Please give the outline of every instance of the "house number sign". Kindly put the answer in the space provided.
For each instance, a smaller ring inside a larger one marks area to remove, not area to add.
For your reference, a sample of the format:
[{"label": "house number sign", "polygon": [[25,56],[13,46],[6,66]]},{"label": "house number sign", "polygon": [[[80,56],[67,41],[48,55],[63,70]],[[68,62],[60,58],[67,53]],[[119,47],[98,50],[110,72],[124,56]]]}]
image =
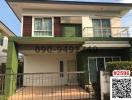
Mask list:
[{"label": "house number sign", "polygon": [[74,51],[78,51],[80,47],[78,46],[36,46],[35,48],[35,52],[38,53],[47,53],[45,52],[50,53],[54,53],[55,52],[59,53],[63,52],[68,53],[73,53]]}]

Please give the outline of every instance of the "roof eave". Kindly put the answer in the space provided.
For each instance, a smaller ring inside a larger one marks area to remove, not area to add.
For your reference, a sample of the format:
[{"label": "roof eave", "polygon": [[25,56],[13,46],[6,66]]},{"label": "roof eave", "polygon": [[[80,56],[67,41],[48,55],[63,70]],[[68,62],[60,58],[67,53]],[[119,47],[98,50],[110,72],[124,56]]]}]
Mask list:
[{"label": "roof eave", "polygon": [[0,30],[4,35],[10,37],[8,36],[13,36],[17,37],[14,32],[11,31],[4,23],[0,21]]},{"label": "roof eave", "polygon": [[132,3],[112,3],[98,2],[83,2],[69,1],[56,1],[42,0],[6,0],[7,2],[7,3],[14,13],[20,22],[21,22],[21,18],[19,16],[15,11],[11,4],[12,3],[37,3],[52,4],[61,4],[76,5],[93,5],[108,6],[118,6],[127,7],[125,9],[127,10],[121,11],[119,16],[123,16],[125,14],[131,9],[132,9]]},{"label": "roof eave", "polygon": [[22,2],[29,3],[43,3],[56,4],[65,4],[78,5],[96,5],[109,6],[123,6],[132,7],[132,3],[115,3],[101,2],[86,2],[82,1],[84,2],[76,1],[60,1],[54,0],[56,1],[50,0],[7,0],[5,1],[12,2],[20,2],[24,3]]}]

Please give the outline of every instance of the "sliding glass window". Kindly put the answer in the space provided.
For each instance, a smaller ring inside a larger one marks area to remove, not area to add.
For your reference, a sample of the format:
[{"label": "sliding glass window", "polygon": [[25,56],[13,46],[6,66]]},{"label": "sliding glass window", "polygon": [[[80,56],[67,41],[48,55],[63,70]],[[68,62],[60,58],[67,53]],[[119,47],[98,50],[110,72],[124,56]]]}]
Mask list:
[{"label": "sliding glass window", "polygon": [[52,18],[34,18],[34,36],[39,37],[53,36],[52,35]]},{"label": "sliding glass window", "polygon": [[111,30],[110,19],[94,19],[92,20],[93,26],[93,33],[94,37],[111,37]]}]

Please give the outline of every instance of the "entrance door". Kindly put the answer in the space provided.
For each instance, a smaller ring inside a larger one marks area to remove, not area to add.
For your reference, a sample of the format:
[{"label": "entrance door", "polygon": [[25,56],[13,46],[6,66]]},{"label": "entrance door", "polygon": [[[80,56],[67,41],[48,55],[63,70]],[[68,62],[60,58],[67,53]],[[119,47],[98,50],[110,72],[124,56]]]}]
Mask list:
[{"label": "entrance door", "polygon": [[67,72],[73,72],[77,71],[76,66],[76,61],[74,60],[68,60],[67,63]]},{"label": "entrance door", "polygon": [[76,71],[77,71],[76,66],[76,61],[74,60],[68,60],[67,63],[67,73],[68,71],[67,79],[67,83],[71,85],[77,85],[78,84],[77,80],[77,76]]},{"label": "entrance door", "polygon": [[98,77],[97,79],[97,76],[99,75],[97,75],[99,71],[104,70],[105,70],[104,65],[105,65],[104,62],[104,58],[100,58],[93,57],[89,58],[88,59],[88,67],[90,79],[90,82],[93,83],[97,82]]},{"label": "entrance door", "polygon": [[89,58],[88,61],[89,65],[88,63],[89,67],[88,65],[89,75],[89,80],[91,83],[95,83],[97,80],[97,69],[98,71],[97,66],[97,62],[96,64],[97,60],[96,58]]},{"label": "entrance door", "polygon": [[64,61],[60,61],[60,67],[59,65],[60,69],[60,85],[65,85],[66,83],[66,78],[64,77],[66,77],[64,65]]},{"label": "entrance door", "polygon": [[100,97],[100,72],[101,70],[105,70],[104,65],[105,65],[104,62],[104,58],[100,58],[92,57],[90,58],[88,58],[89,72],[89,78],[90,80],[89,81],[92,85],[95,92],[96,90],[96,95],[98,98],[98,100],[101,100],[99,99]]},{"label": "entrance door", "polygon": [[105,70],[105,66],[104,68],[105,65],[104,62],[104,58],[96,58],[97,60],[97,65],[98,71],[104,71]]}]

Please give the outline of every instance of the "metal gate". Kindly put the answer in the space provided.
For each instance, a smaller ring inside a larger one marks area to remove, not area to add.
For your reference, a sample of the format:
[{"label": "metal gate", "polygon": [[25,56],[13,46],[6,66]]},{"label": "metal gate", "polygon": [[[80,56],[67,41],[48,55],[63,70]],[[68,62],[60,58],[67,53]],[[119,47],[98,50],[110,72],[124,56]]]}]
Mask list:
[{"label": "metal gate", "polygon": [[[4,74],[0,75],[0,94],[1,92],[0,100],[96,100],[95,92],[92,88],[92,85],[88,84],[85,72],[70,72],[64,73],[53,72],[49,73],[32,73],[14,74]],[[8,78],[10,78],[10,83],[5,83]],[[10,91],[11,95],[7,94],[7,90],[5,89],[9,89],[8,92]]]}]

